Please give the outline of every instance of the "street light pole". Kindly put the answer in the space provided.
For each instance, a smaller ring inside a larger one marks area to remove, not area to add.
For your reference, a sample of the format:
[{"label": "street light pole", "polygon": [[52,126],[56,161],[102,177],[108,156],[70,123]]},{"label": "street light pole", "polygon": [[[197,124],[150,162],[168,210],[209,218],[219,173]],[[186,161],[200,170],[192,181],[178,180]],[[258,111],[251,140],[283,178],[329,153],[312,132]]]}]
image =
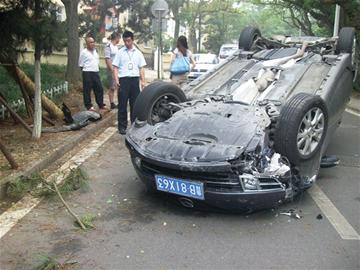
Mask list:
[{"label": "street light pole", "polygon": [[167,2],[164,0],[156,0],[154,4],[152,5],[151,10],[152,13],[154,17],[156,17],[159,21],[158,23],[159,27],[158,31],[159,33],[159,37],[158,48],[157,52],[158,52],[157,62],[158,66],[157,68],[158,70],[157,75],[158,79],[162,79],[162,70],[161,72],[162,64],[162,18],[165,17],[169,10]]},{"label": "street light pole", "polygon": [[160,72],[161,66],[160,62],[162,59],[162,21],[161,10],[158,11],[159,29],[159,34],[158,51],[158,68],[157,77],[159,80],[162,79],[161,76],[161,70]]}]

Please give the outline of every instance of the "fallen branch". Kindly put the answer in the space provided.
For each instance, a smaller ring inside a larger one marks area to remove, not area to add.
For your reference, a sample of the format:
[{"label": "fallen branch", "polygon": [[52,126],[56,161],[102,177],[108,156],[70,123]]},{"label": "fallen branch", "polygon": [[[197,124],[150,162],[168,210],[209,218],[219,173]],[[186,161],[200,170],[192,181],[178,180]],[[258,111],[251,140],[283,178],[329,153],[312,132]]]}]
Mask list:
[{"label": "fallen branch", "polygon": [[54,180],[53,185],[57,194],[62,202],[69,212],[76,220],[80,227],[84,230],[86,230],[87,229],[80,219],[79,218],[71,209],[65,201],[62,196],[60,192],[59,191],[57,184],[55,182]]}]

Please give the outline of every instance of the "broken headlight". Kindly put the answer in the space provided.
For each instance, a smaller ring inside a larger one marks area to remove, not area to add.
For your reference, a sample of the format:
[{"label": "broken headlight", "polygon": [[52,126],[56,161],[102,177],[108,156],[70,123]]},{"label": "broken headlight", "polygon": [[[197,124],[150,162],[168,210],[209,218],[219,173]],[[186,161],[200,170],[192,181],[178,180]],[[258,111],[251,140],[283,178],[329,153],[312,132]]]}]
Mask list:
[{"label": "broken headlight", "polygon": [[258,190],[259,188],[259,180],[252,175],[250,174],[243,174],[239,176],[241,184],[244,190],[245,191]]}]

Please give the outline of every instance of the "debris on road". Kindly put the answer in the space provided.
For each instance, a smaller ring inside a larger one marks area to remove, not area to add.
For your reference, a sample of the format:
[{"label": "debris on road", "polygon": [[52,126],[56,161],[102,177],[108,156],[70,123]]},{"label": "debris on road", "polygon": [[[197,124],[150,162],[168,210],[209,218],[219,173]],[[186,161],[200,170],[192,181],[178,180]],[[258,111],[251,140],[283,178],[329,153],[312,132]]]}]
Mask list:
[{"label": "debris on road", "polygon": [[296,212],[294,209],[290,209],[289,211],[285,212],[281,212],[280,215],[285,215],[291,217],[291,218],[300,219],[303,217],[301,216],[297,213]]},{"label": "debris on road", "polygon": [[323,219],[323,216],[320,214],[318,214],[316,218],[319,220]]}]

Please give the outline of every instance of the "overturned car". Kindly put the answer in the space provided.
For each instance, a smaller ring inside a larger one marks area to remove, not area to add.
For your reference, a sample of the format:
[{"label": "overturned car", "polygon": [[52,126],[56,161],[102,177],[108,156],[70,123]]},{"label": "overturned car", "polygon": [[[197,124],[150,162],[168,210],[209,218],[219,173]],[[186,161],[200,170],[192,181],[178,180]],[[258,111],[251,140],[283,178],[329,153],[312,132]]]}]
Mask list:
[{"label": "overturned car", "polygon": [[320,163],[332,135],[341,121],[342,114],[350,96],[357,67],[355,53],[355,33],[353,28],[342,28],[337,38],[304,37],[269,39],[262,37],[258,28],[246,27],[239,37],[239,50],[214,70],[181,89],[170,83],[156,82],[146,87],[136,100],[134,111],[137,119],[126,135],[126,144],[130,152],[133,165],[138,175],[150,190],[167,193],[176,198],[183,206],[190,207],[205,205],[221,209],[251,211],[274,207],[292,198],[312,185],[315,181],[319,171]]}]

